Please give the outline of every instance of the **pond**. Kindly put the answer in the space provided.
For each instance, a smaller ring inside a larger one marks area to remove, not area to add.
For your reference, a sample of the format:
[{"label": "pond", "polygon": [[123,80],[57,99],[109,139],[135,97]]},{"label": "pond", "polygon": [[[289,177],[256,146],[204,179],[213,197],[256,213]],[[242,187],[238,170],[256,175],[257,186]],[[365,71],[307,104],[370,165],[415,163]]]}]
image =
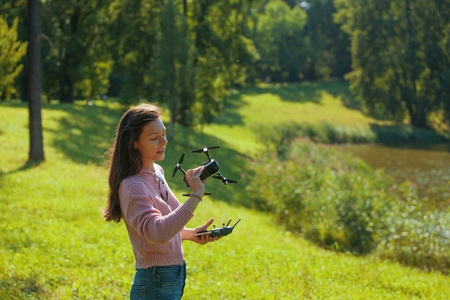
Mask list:
[{"label": "pond", "polygon": [[360,158],[374,169],[382,168],[398,182],[403,182],[407,180],[412,181],[417,185],[419,194],[422,197],[426,196],[435,198],[439,201],[443,201],[446,205],[450,204],[450,143],[418,147],[416,146],[409,146],[393,147],[376,144],[350,144],[337,146],[344,151]]}]

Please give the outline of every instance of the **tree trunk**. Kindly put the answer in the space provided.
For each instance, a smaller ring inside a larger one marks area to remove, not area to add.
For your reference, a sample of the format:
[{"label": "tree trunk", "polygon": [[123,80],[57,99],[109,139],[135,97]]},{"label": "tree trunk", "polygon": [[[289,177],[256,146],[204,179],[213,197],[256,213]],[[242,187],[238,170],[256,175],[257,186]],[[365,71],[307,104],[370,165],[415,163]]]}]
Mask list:
[{"label": "tree trunk", "polygon": [[418,128],[429,129],[428,120],[426,112],[423,108],[417,108],[417,106],[413,104],[409,103],[407,103],[407,107],[410,118],[410,124],[413,126]]},{"label": "tree trunk", "polygon": [[69,77],[71,76],[65,75],[60,79],[60,102],[63,103],[73,103],[74,98],[73,95],[73,85],[74,87],[73,79]]},{"label": "tree trunk", "polygon": [[28,59],[28,65],[27,98],[29,109],[29,120],[30,142],[29,160],[39,162],[44,160],[43,138],[42,131],[41,104],[41,68],[40,45],[40,25],[39,4],[39,0],[29,0],[28,3],[29,25],[29,34],[28,51],[27,55]]},{"label": "tree trunk", "polygon": [[414,27],[413,22],[411,19],[411,11],[410,0],[404,1],[404,6],[406,26],[406,43],[405,56],[408,63],[408,69],[405,70],[404,75],[404,83],[408,93],[404,100],[409,103],[407,104],[412,126],[428,129],[428,111],[429,109],[426,104],[428,102],[421,99],[417,92],[417,83],[420,73],[416,66],[420,60],[417,53],[418,44],[414,37],[418,35]]},{"label": "tree trunk", "polygon": [[174,137],[175,126],[176,110],[174,103],[171,103],[170,106],[170,113],[171,117],[169,126],[168,139],[169,141],[173,141]]}]

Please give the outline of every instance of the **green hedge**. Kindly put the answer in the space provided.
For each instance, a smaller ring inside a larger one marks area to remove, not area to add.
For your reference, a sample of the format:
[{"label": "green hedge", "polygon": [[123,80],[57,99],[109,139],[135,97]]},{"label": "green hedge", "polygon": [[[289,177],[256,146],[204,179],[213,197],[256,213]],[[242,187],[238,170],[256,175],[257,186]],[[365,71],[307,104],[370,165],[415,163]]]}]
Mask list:
[{"label": "green hedge", "polygon": [[[399,185],[381,170],[375,171],[358,159],[341,153],[331,147],[317,144],[307,139],[293,139],[288,148],[281,144],[266,143],[267,149],[256,159],[249,163],[251,171],[255,174],[248,183],[249,197],[263,209],[271,212],[289,229],[300,233],[306,238],[324,247],[341,251],[348,251],[358,254],[374,252],[384,258],[393,259],[408,265],[429,269],[435,269],[448,274],[450,259],[448,251],[450,244],[449,236],[450,218],[449,212],[435,211],[428,212],[424,210],[414,187],[406,183]],[[274,136],[274,140],[283,141]]]},{"label": "green hedge", "polygon": [[329,144],[342,143],[372,143],[395,144],[409,144],[413,143],[428,144],[448,142],[447,138],[429,130],[415,128],[408,126],[401,126],[373,125],[369,128],[358,126],[345,126],[323,122],[317,124],[305,123],[301,124],[297,123],[288,123],[269,127],[265,126],[256,127],[254,130],[261,141],[265,144],[280,145],[277,149],[278,154],[284,153],[289,147],[292,140],[299,137],[307,137],[316,142]]}]

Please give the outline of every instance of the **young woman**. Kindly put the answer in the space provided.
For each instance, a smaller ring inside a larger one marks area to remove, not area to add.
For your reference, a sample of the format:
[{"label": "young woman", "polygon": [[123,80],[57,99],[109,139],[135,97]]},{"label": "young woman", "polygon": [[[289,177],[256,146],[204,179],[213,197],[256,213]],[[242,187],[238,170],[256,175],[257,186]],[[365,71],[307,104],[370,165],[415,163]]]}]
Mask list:
[{"label": "young woman", "polygon": [[186,179],[192,189],[192,193],[187,201],[181,205],[168,186],[164,176],[163,169],[154,161],[162,161],[165,157],[165,150],[167,145],[166,130],[161,118],[161,111],[159,107],[148,104],[141,104],[127,111],[120,120],[111,150],[109,181],[110,190],[107,206],[103,212],[103,216],[106,221],[120,222],[122,218],[126,225],[134,253],[136,272],[130,293],[130,299],[178,299],[182,297],[185,283],[186,269],[182,245],[182,241],[189,240],[203,245],[219,238],[212,238],[208,235],[194,236],[197,232],[206,230],[212,224],[213,218],[198,228],[192,229],[184,227],[192,217],[205,192],[204,183],[199,179],[204,167],[189,170],[185,175]]}]

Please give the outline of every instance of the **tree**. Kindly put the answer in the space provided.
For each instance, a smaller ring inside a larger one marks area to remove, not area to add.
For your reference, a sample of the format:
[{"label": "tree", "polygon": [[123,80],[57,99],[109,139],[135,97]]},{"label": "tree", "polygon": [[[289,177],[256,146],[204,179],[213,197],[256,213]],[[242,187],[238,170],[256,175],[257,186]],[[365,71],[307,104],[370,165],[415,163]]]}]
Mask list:
[{"label": "tree", "polygon": [[187,120],[180,120],[183,115],[181,109],[183,107],[190,107],[193,90],[192,85],[187,84],[189,79],[187,73],[192,70],[189,45],[187,41],[187,23],[185,17],[176,6],[174,0],[166,0],[162,9],[160,23],[160,31],[157,40],[157,47],[155,63],[155,80],[155,93],[160,101],[168,104],[171,116],[168,137],[171,140],[174,136],[174,128],[176,121],[185,125],[189,125]]},{"label": "tree", "polygon": [[[28,6],[28,0],[2,0],[0,3],[0,15],[6,20],[7,24],[13,24],[17,18],[17,38],[21,43],[28,44],[28,12],[27,14]],[[16,94],[11,94],[11,97],[18,97],[20,94],[20,99],[24,102],[26,102],[26,76],[27,72],[20,72],[15,78],[12,86],[12,90],[16,91]],[[23,65],[23,70],[27,70],[26,55],[25,54],[20,61],[20,64]],[[2,96],[3,100],[7,98],[7,93]]]},{"label": "tree", "polygon": [[257,72],[261,74],[263,78],[270,75],[271,80],[277,82],[298,81],[302,68],[307,62],[308,51],[304,36],[304,29],[307,19],[306,13],[299,6],[295,6],[291,9],[285,2],[280,0],[268,2],[264,7],[264,11],[258,15],[256,23],[256,32],[254,36],[255,45],[258,50],[260,55],[260,59],[257,63]]},{"label": "tree", "polygon": [[350,41],[349,35],[341,30],[339,25],[333,21],[333,15],[336,11],[333,1],[329,0],[302,0],[300,6],[307,12],[307,21],[304,29],[305,35],[305,40],[309,47],[307,63],[302,69],[304,79],[309,80],[318,80],[330,78],[336,78],[343,79],[344,75],[350,71],[351,64]]},{"label": "tree", "polygon": [[108,23],[108,31],[111,38],[109,45],[114,63],[113,69],[111,75],[111,87],[109,93],[115,96],[119,96],[122,103],[126,105],[138,102],[140,98],[149,99],[155,90],[154,81],[155,70],[153,66],[155,57],[156,39],[158,32],[162,6],[161,1],[149,0],[113,0],[108,8],[110,20]]},{"label": "tree", "polygon": [[[162,102],[169,103],[173,110],[171,119],[180,124],[187,126],[212,122],[214,116],[221,108],[226,99],[228,89],[236,85],[241,85],[245,83],[246,67],[250,59],[256,52],[252,42],[248,37],[248,23],[253,1],[228,0],[214,1],[201,0],[190,3],[186,1],[166,1],[166,5],[162,9],[157,46],[158,51],[156,64],[152,64],[152,74],[160,74],[152,77],[157,78],[152,86],[157,97]],[[161,76],[169,78],[176,84],[173,88],[168,80],[162,80]],[[169,93],[162,98],[159,90]],[[174,12],[168,14],[168,7]]]},{"label": "tree", "polygon": [[219,112],[226,99],[228,89],[234,86],[245,84],[246,70],[251,58],[256,55],[256,50],[249,36],[249,23],[254,1],[230,0],[213,1],[201,0],[192,2],[189,8],[189,24],[192,29],[193,42],[193,64],[195,72],[194,77],[195,101],[189,110],[194,123],[200,124],[212,122],[215,114]]},{"label": "tree", "polygon": [[42,133],[41,108],[41,64],[40,41],[40,25],[39,4],[39,0],[29,0],[28,4],[29,24],[29,38],[27,55],[28,57],[28,70],[27,99],[29,107],[29,120],[30,142],[29,160],[38,162],[44,160],[43,138]]},{"label": "tree", "polygon": [[9,99],[12,94],[16,92],[14,85],[14,81],[15,79],[23,69],[23,64],[20,63],[22,58],[26,54],[27,43],[18,40],[17,25],[18,27],[18,20],[16,17],[11,27],[9,28],[6,20],[0,17],[0,90],[0,99],[6,100]]},{"label": "tree", "polygon": [[[108,10],[109,1],[101,0],[70,0],[64,1],[48,0],[42,3],[43,27],[42,31],[44,40],[43,46],[44,58],[44,85],[47,92],[53,92],[54,86],[58,86],[56,91],[59,95],[60,102],[73,103],[76,87],[85,87],[88,83],[88,88],[96,93],[106,86],[99,87],[95,83],[105,84],[102,80],[91,80],[98,77],[98,72],[101,67],[101,77],[108,77],[112,62],[108,48],[108,39],[109,35],[107,29]],[[91,93],[83,93],[86,95]]]},{"label": "tree", "polygon": [[352,72],[347,76],[350,80],[352,89],[371,111],[375,111],[391,115],[400,122],[407,116],[413,126],[424,128],[430,128],[430,115],[438,111],[445,111],[447,123],[450,119],[449,105],[450,91],[450,64],[449,39],[450,20],[449,16],[450,4],[449,0],[436,0],[432,1],[420,0],[379,0],[375,1],[359,0],[334,0],[337,8],[336,20],[342,25],[342,29],[352,36]]}]

